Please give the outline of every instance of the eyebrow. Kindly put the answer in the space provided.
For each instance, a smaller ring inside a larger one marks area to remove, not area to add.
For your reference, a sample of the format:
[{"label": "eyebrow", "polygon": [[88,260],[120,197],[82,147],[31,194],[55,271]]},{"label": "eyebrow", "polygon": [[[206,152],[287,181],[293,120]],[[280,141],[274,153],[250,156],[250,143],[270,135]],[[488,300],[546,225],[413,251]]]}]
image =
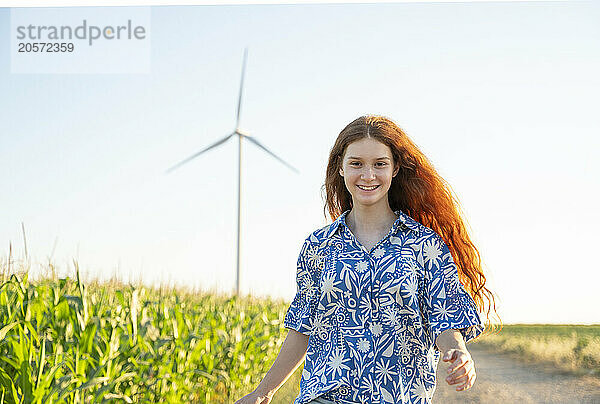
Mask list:
[{"label": "eyebrow", "polygon": [[[361,160],[361,158],[360,157],[350,156],[346,158],[350,159],[354,159]],[[390,158],[386,157],[380,157],[375,160],[381,160],[385,159],[386,160],[390,160]]]}]

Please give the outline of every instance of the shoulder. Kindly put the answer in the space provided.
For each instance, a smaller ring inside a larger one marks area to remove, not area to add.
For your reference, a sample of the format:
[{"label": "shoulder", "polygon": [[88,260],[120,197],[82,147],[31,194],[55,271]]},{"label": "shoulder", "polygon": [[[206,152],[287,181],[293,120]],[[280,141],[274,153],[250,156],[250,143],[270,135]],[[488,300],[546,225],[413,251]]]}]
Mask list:
[{"label": "shoulder", "polygon": [[324,267],[327,254],[327,250],[325,247],[328,243],[327,230],[328,226],[325,226],[313,231],[305,237],[301,247],[300,253],[298,257],[298,270],[305,271],[313,276],[317,276]]},{"label": "shoulder", "polygon": [[433,240],[437,241],[441,240],[441,236],[432,229],[426,226],[420,222],[405,214],[401,214],[403,215],[403,229],[411,234],[410,240],[415,244],[421,246],[424,242]]},{"label": "shoulder", "polygon": [[420,264],[426,267],[429,261],[434,257],[441,257],[447,249],[447,247],[442,237],[434,230],[414,220],[415,225],[411,226],[415,231],[409,230],[412,235],[406,238],[403,245],[408,246],[412,249],[417,257]]},{"label": "shoulder", "polygon": [[306,260],[311,258],[308,257],[318,257],[322,260],[327,255],[333,239],[332,234],[335,229],[336,224],[335,222],[331,224],[323,226],[314,230],[305,237],[301,247],[300,256],[304,256]]},{"label": "shoulder", "polygon": [[421,226],[421,230],[419,239],[423,242],[439,242],[443,239],[442,238],[439,234],[432,229],[426,226],[422,225],[419,226]]},{"label": "shoulder", "polygon": [[306,245],[306,243],[314,245],[320,245],[328,239],[334,227],[333,226],[337,223],[333,223],[321,227],[315,230],[308,234],[304,241]]},{"label": "shoulder", "polygon": [[331,225],[327,225],[317,229],[313,231],[306,236],[302,242],[301,254],[305,253],[308,250],[312,249],[323,244],[323,242],[327,240],[328,232]]},{"label": "shoulder", "polygon": [[432,229],[421,224],[422,228],[421,233],[417,240],[417,243],[422,253],[428,256],[439,256],[449,249],[448,248],[443,238],[436,232]]}]

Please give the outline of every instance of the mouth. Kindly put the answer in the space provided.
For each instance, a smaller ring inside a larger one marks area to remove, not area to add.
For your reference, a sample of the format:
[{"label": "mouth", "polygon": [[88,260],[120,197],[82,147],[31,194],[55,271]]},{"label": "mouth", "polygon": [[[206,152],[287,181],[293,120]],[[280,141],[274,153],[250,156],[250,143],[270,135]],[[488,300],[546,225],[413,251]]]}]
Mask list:
[{"label": "mouth", "polygon": [[371,192],[377,189],[380,185],[372,186],[363,186],[357,185],[358,188],[362,190],[367,192]]}]

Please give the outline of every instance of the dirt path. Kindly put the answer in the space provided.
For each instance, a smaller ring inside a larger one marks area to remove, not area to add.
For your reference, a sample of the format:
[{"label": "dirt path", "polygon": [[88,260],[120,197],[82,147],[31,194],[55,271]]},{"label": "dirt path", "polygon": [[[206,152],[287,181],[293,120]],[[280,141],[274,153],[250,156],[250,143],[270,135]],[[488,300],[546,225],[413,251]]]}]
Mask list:
[{"label": "dirt path", "polygon": [[[445,382],[447,363],[442,361],[438,367],[437,386],[433,399],[433,404],[461,404],[465,403],[498,404],[524,404],[528,403],[553,404],[560,404],[589,403],[600,404],[600,378],[588,376],[580,377],[559,372],[552,367],[521,362],[517,359],[506,354],[496,353],[486,349],[480,344],[474,343],[467,346],[476,363],[477,377],[474,387],[466,391],[455,392],[456,384],[452,387]],[[300,367],[290,379],[274,397],[273,404],[290,404],[298,394],[301,368]]]},{"label": "dirt path", "polygon": [[488,350],[477,344],[468,344],[468,348],[475,362],[477,374],[475,385],[467,391],[455,391],[456,385],[450,386],[445,382],[447,363],[442,361],[438,367],[437,386],[433,400],[433,404],[460,403],[558,403],[562,404],[575,403],[593,403],[600,404],[600,379],[588,376],[579,377],[559,372],[552,367],[522,363],[506,354],[498,354]]}]

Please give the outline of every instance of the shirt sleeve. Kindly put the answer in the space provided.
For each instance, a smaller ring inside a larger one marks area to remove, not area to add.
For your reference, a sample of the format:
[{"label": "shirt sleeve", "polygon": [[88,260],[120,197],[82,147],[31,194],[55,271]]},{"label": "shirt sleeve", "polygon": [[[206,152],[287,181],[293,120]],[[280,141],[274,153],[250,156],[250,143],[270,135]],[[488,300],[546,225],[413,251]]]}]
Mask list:
[{"label": "shirt sleeve", "polygon": [[284,320],[284,327],[295,330],[306,335],[310,334],[318,300],[319,295],[318,291],[320,271],[315,255],[316,246],[311,245],[310,238],[307,238],[304,242],[299,255],[297,263],[296,281],[297,287],[297,292],[286,313]]},{"label": "shirt sleeve", "polygon": [[447,245],[438,234],[434,233],[432,237],[423,243],[423,263],[425,267],[425,280],[423,312],[425,320],[428,324],[428,335],[434,348],[439,351],[435,343],[439,334],[448,329],[455,329],[460,331],[466,343],[480,335],[483,331],[484,327],[474,301],[459,280],[457,268]]}]

